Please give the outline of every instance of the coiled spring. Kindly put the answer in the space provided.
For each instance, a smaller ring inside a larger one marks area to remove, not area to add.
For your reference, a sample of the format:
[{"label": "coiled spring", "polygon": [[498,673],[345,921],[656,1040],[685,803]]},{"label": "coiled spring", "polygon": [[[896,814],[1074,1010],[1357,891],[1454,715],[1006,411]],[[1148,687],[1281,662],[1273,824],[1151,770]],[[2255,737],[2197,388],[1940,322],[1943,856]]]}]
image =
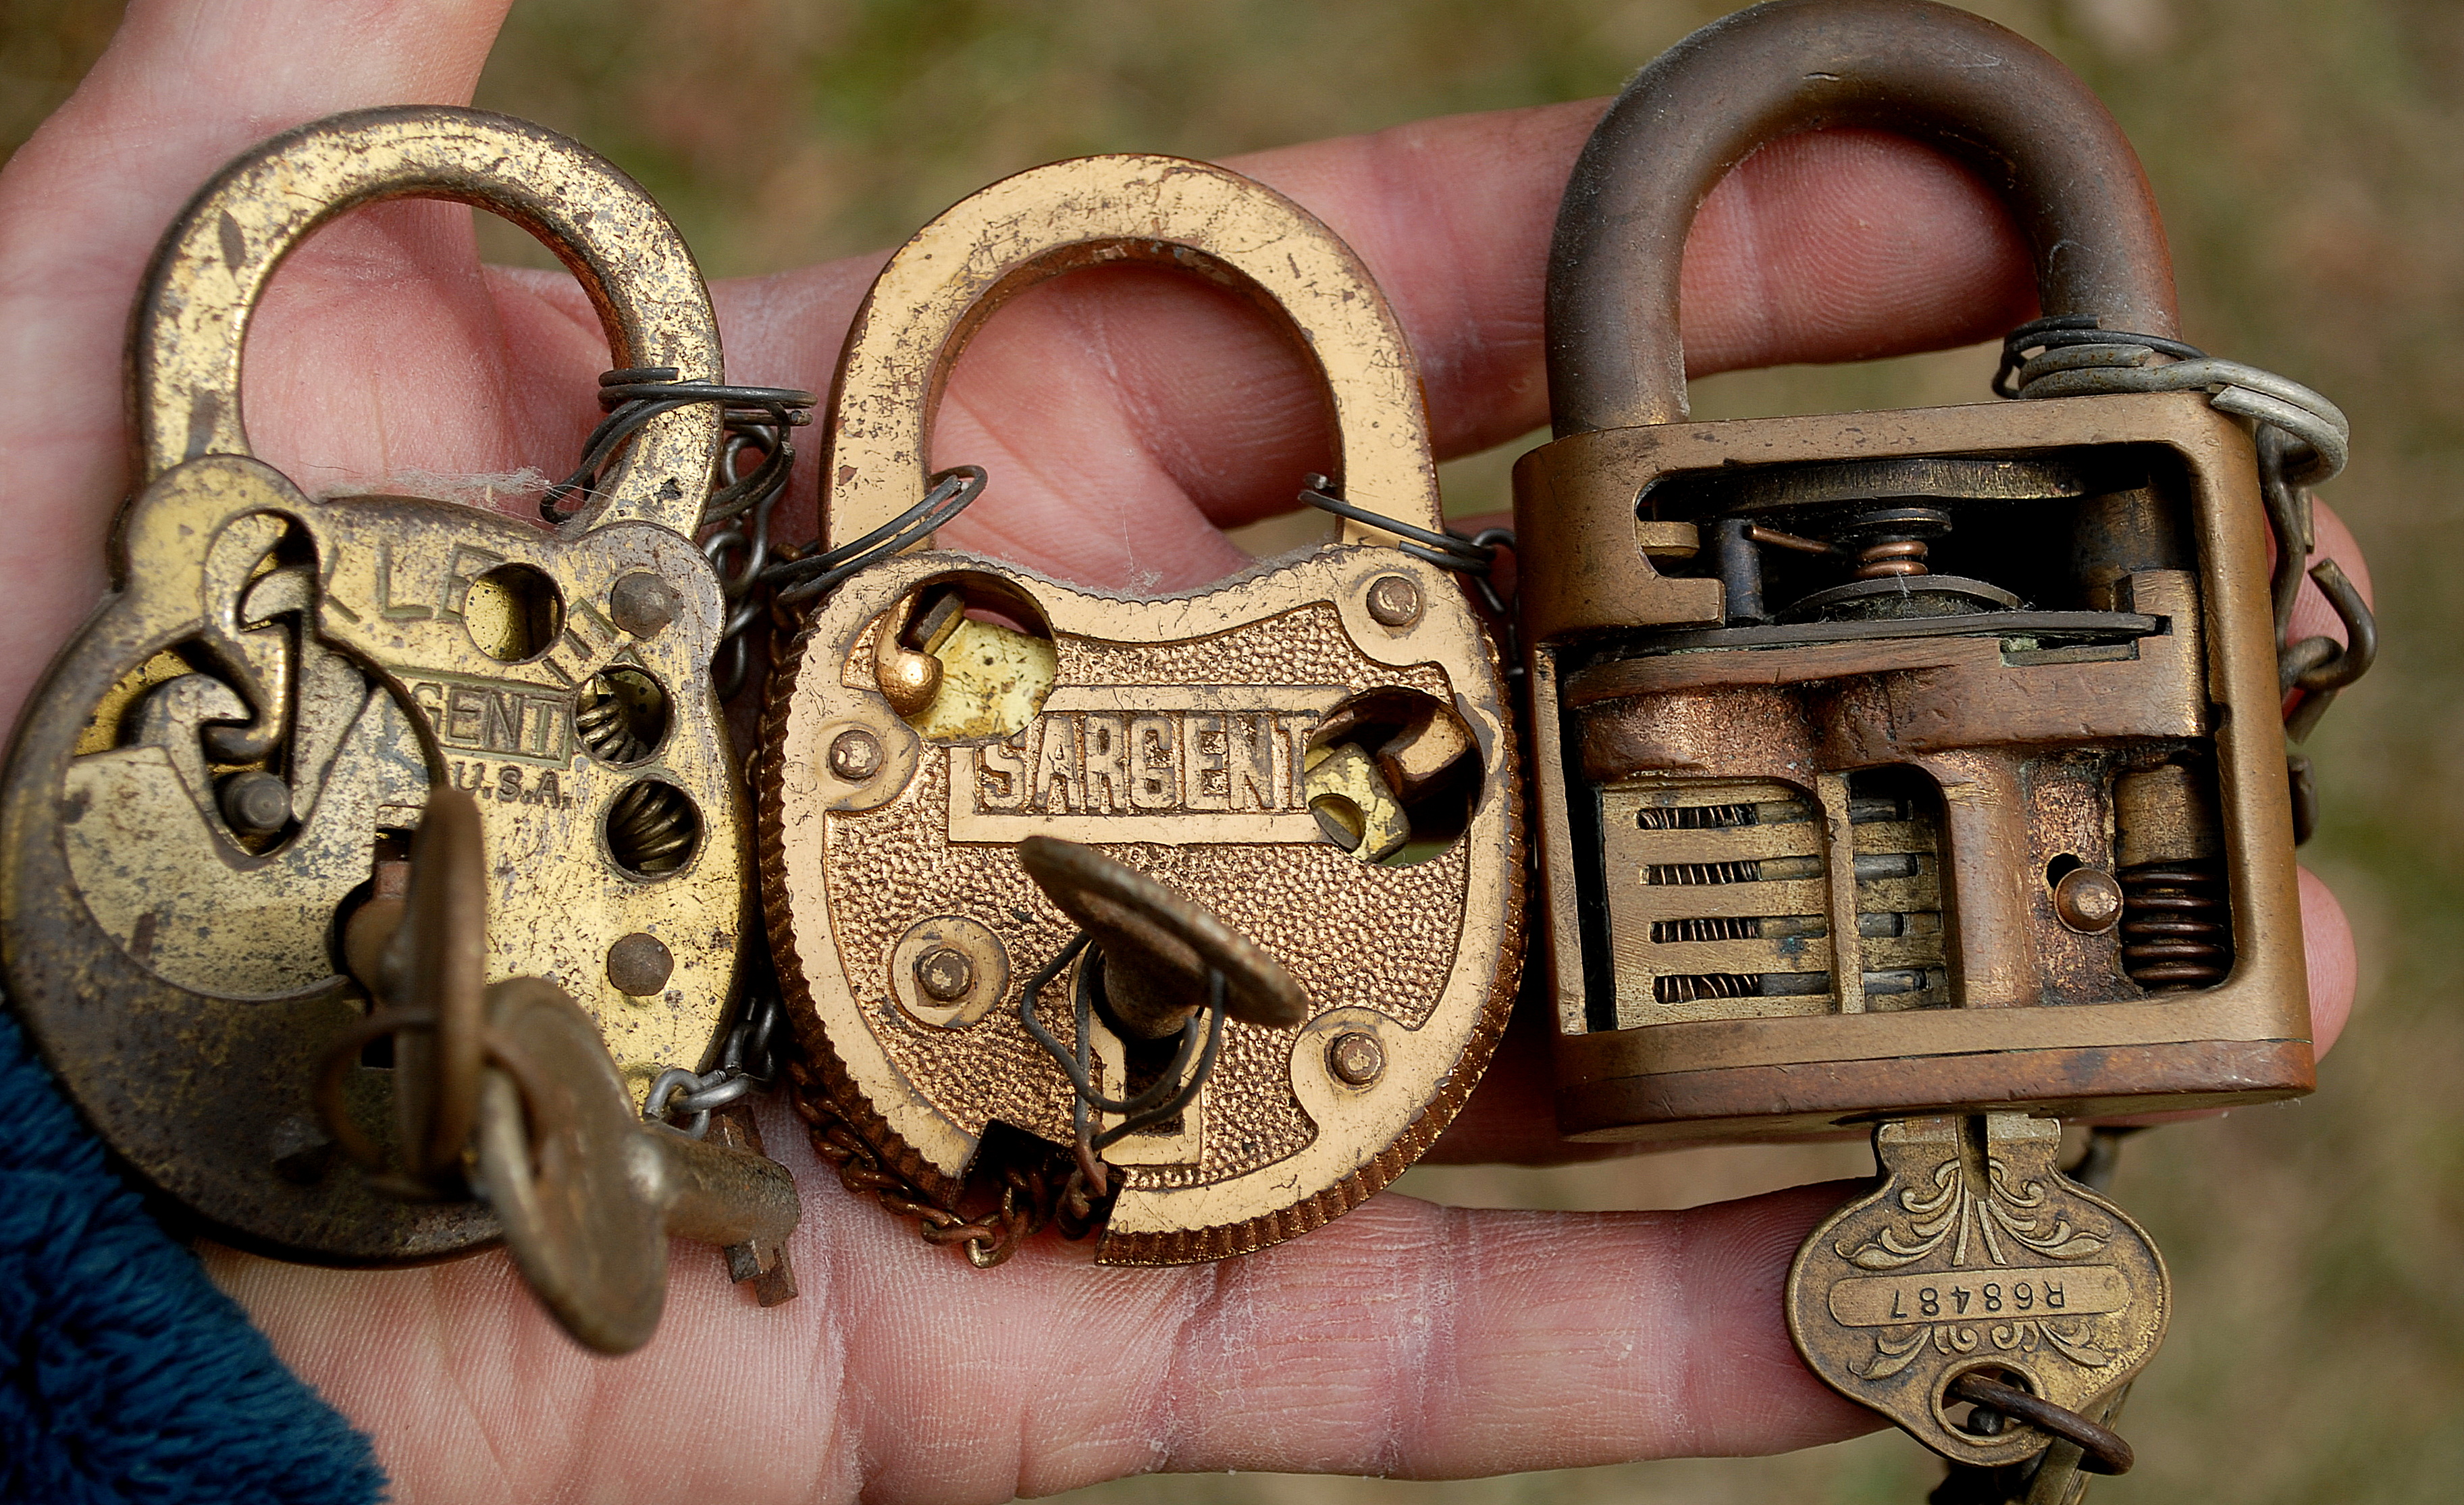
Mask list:
[{"label": "coiled spring", "polygon": [[2143,864],[2125,869],[2119,876],[2125,895],[2122,929],[2123,969],[2133,981],[2155,992],[2208,988],[2223,981],[2232,967],[2233,951],[2223,878],[2215,863],[2204,860]]}]

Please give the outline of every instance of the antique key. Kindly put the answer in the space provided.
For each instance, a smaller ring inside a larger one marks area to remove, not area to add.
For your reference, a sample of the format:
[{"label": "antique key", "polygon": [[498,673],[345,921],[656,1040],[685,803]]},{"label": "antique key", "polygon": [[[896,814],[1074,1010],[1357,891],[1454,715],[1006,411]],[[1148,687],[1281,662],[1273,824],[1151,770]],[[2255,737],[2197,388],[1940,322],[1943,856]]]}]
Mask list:
[{"label": "antique key", "polygon": [[[319,226],[360,204],[408,196],[456,198],[512,218],[558,251],[602,310],[618,362],[695,382],[718,378],[716,328],[696,269],[673,228],[639,186],[587,149],[527,123],[462,109],[392,108],[343,115],[263,142],[208,183],[166,233],[146,277],[130,344],[139,493],[119,519],[112,593],[57,659],[24,713],[7,777],[0,927],[10,989],[55,1073],[126,1164],[229,1239],[291,1257],[348,1262],[437,1258],[496,1237],[498,1219],[470,1200],[402,1202],[339,1167],[309,1098],[327,1043],[362,1022],[371,1002],[343,959],[358,911],[395,900],[411,832],[435,791],[464,789],[476,804],[486,922],[464,932],[475,978],[542,977],[581,1001],[637,1097],[662,1064],[701,1061],[731,1001],[746,904],[745,825],[707,668],[725,616],[715,571],[691,539],[720,452],[721,413],[710,404],[680,405],[643,425],[577,516],[553,529],[443,501],[363,495],[317,502],[248,452],[237,382],[248,318],[281,258]],[[338,1085],[359,1120],[382,1122],[398,1071],[377,1043]],[[460,1152],[466,1123],[392,1150],[433,1171]]]},{"label": "antique key", "polygon": [[[1882,1185],[1814,1233],[1793,1267],[1790,1324],[1815,1372],[2002,1490],[2059,1501],[2081,1467],[2118,1470],[2128,1456],[2098,1424],[2161,1338],[2170,1304],[2162,1262],[2139,1227],[2057,1167],[2057,1118],[2257,1102],[2309,1092],[2314,1080],[2279,706],[2283,692],[2332,688],[2366,665],[2367,614],[2330,564],[2314,573],[2353,628],[2351,644],[2277,645],[2306,546],[2293,495],[2342,464],[2343,418],[2315,393],[2181,345],[2166,245],[2135,154],[2090,92],[2045,53],[1985,20],[1919,0],[1810,0],[1746,11],[1698,33],[1639,75],[1596,129],[1573,174],[1551,253],[1547,336],[1556,436],[1516,468],[1523,641],[1529,659],[1557,1021],[1561,1126],[1576,1139],[1764,1137],[1873,1124]],[[1680,259],[1697,205],[1740,159],[1775,136],[1835,124],[1889,128],[1934,143],[1978,169],[2035,246],[2043,319],[2013,335],[1999,405],[1707,424],[1689,421],[1677,310]],[[2273,614],[2267,551],[2272,513],[2286,555]]]},{"label": "antique key", "polygon": [[[1073,1156],[1106,1262],[1160,1264],[1238,1254],[1310,1230],[1372,1195],[1420,1153],[1466,1098],[1504,1023],[1521,948],[1518,784],[1495,652],[1459,585],[1430,558],[1445,546],[1415,365],[1398,324],[1358,260],[1320,222],[1259,184],[1195,161],[1119,155],[1054,164],[994,185],[923,228],[882,272],[850,332],[837,379],[823,483],[834,593],[819,603],[774,684],[759,792],[764,903],[791,1012],[854,1152],[950,1228],[994,1141]],[[934,405],[968,335],[1010,294],[1061,272],[1124,260],[1181,268],[1243,295],[1295,329],[1320,370],[1340,437],[1341,540],[1200,593],[1149,601],[1074,589],[992,559],[913,546],[986,484],[979,469],[926,474]],[[971,1258],[996,1263],[1015,1242],[965,1232]]]},{"label": "antique key", "polygon": [[[607,1354],[627,1353],[649,1340],[660,1320],[670,1234],[772,1254],[801,1217],[791,1174],[765,1156],[644,1121],[591,1016],[552,982],[526,975],[483,985],[487,887],[481,816],[468,792],[448,788],[431,791],[413,840],[406,893],[398,903],[371,902],[355,912],[346,947],[353,974],[385,1007],[330,1043],[316,1087],[319,1117],[351,1159],[414,1196],[454,1199],[468,1178],[496,1214],[518,1268],[552,1314],[582,1343]],[[394,1116],[402,1166],[391,1166],[356,1123],[341,1087],[364,1045],[380,1038],[395,1042]]]}]

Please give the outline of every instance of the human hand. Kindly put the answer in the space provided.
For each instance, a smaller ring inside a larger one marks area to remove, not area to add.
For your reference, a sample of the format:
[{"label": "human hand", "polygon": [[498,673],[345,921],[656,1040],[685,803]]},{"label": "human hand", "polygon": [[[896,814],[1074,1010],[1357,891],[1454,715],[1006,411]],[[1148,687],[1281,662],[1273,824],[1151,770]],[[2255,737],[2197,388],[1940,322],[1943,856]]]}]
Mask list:
[{"label": "human hand", "polygon": [[[406,1273],[315,1271],[212,1249],[207,1258],[298,1370],[373,1434],[402,1500],[606,1494],[998,1499],[1147,1470],[1267,1469],[1444,1475],[1807,1446],[1879,1425],[1805,1372],[1781,1327],[1778,1289],[1791,1252],[1838,1193],[1819,1187],[1689,1212],[1584,1215],[1444,1210],[1386,1194],[1301,1241],[1231,1262],[1176,1270],[1098,1270],[1084,1247],[1038,1239],[999,1271],[979,1274],[832,1182],[777,1116],[768,1138],[808,1193],[794,1251],[805,1298],[767,1312],[724,1281],[708,1251],[680,1248],[661,1337],[617,1364],[585,1356],[543,1318],[499,1254]],[[15,609],[0,627],[0,705],[13,707],[103,587],[101,539],[127,483],[119,350],[145,256],[182,201],[232,153],[300,121],[362,104],[467,102],[504,7],[500,0],[397,5],[238,0],[212,10],[144,0],[85,86],[0,175],[0,293],[16,380],[0,428],[19,520],[0,558]],[[1019,300],[976,340],[941,411],[935,463],[985,465],[993,491],[946,538],[1089,584],[1165,591],[1203,584],[1247,562],[1220,531],[1281,511],[1329,451],[1310,381],[1275,335],[1228,299],[1164,273],[1128,272],[1049,285]],[[397,204],[351,216],[292,259],[255,325],[248,388],[256,450],[315,494],[407,472],[561,471],[592,421],[605,344],[580,291],[557,274],[481,270],[459,207]],[[1885,137],[1842,133],[1788,141],[1756,157],[1707,204],[1688,253],[1686,338],[1694,371],[1896,353],[1994,337],[2034,312],[2022,248],[1987,194],[1941,159]],[[1234,162],[1315,210],[1360,251],[1396,303],[1421,357],[1441,454],[1484,449],[1545,422],[1538,309],[1554,204],[1595,103],[1438,121]],[[878,260],[863,259],[715,288],[733,379],[825,390],[843,331]],[[1440,1155],[1536,1160],[1558,1156],[1537,1032],[1513,1038]],[[2331,898],[2304,879],[2318,1041],[2331,1040],[2351,999],[2350,945]],[[2349,538],[2322,514],[2321,548],[2360,573]],[[2307,595],[2296,633],[2330,630],[2323,604]]]}]

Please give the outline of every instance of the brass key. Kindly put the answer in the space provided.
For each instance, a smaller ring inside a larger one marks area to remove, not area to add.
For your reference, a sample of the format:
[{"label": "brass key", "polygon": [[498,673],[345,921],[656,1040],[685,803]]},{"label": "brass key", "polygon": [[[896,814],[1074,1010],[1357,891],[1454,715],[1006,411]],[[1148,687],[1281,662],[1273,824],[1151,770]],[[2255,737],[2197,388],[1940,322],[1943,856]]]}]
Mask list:
[{"label": "brass key", "polygon": [[[445,789],[432,795],[415,839],[408,899],[391,934],[378,935],[364,906],[351,949],[377,968],[364,981],[387,1005],[335,1044],[319,1081],[319,1105],[338,1144],[398,1189],[447,1200],[474,1190],[495,1212],[517,1263],[541,1301],[578,1341],[610,1355],[631,1351],[652,1336],[663,1309],[669,1235],[777,1252],[802,1212],[790,1173],[757,1152],[644,1122],[591,1017],[561,990],[536,976],[506,979],[481,990],[475,962],[485,923],[485,882],[478,811],[466,793]],[[387,1167],[350,1115],[339,1084],[365,1041],[388,1034],[396,1038],[397,1137],[406,1164]]]}]

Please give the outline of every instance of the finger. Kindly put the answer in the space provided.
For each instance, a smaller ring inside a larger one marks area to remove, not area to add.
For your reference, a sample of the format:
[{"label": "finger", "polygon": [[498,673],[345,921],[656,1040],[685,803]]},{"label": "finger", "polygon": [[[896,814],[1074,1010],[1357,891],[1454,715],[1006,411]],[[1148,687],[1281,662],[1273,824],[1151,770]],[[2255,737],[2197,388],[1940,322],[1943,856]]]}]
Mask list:
[{"label": "finger", "polygon": [[2358,987],[2357,950],[2347,916],[2327,883],[2304,867],[2299,873],[2314,1053],[2322,1058],[2337,1040],[2350,1016]]},{"label": "finger", "polygon": [[[101,586],[101,532],[126,487],[121,357],[124,331],[143,267],[165,227],[200,184],[234,153],[272,133],[354,104],[467,101],[505,0],[430,0],[424,4],[329,3],[325,0],[242,0],[212,7],[146,0],[131,7],[110,48],[77,92],[0,172],[0,361],[20,376],[0,414],[0,450],[8,456],[13,522],[0,566],[12,606],[0,632],[0,707],[12,707],[59,639],[90,607]],[[291,321],[273,309],[251,346],[253,370],[291,373],[289,387],[269,378],[252,386],[252,416],[277,463],[305,457],[281,420],[287,400],[319,386],[319,366],[299,359]],[[369,248],[435,240],[451,216],[387,208],[324,238],[301,268],[359,251],[357,292],[369,294],[374,264],[399,264]],[[406,343],[415,356],[421,329],[396,319],[360,328],[346,358],[368,369]]]},{"label": "finger", "polygon": [[[1247,305],[1192,280],[1119,268],[1049,285],[1013,303],[980,332],[956,374],[936,437],[935,463],[984,462],[996,476],[985,501],[947,535],[1088,584],[1179,590],[1217,578],[1239,559],[1200,525],[1232,526],[1292,508],[1302,475],[1327,469],[1334,452],[1309,372],[1287,340]],[[1684,291],[1689,362],[1698,374],[1742,365],[1881,355],[1972,340],[2022,320],[2034,306],[2026,257],[1997,201],[1949,160],[1898,137],[1842,130],[1787,140],[1752,156],[1705,204],[1687,251]],[[1289,193],[1358,249],[1398,312],[1421,366],[1440,456],[1486,447],[1546,422],[1541,314],[1548,246],[1565,177],[1601,106],[1595,101],[1457,118],[1232,160],[1230,164]],[[786,381],[824,391],[860,288],[845,264],[718,290],[732,368],[749,380]]]},{"label": "finger", "polygon": [[1079,1247],[1042,1237],[992,1273],[918,1243],[909,1226],[843,1192],[798,1145],[787,1149],[808,1202],[793,1249],[803,1298],[766,1312],[725,1285],[709,1250],[677,1244],[667,1320],[651,1346],[617,1364],[587,1357],[551,1328],[495,1254],[429,1270],[380,1273],[285,1270],[222,1250],[209,1260],[293,1365],[377,1438],[399,1500],[519,1500],[627,1494],[654,1477],[666,1493],[759,1500],[998,1501],[1144,1471],[1268,1470],[1451,1477],[1676,1454],[1759,1452],[1831,1441],[1880,1425],[1823,1387],[1796,1361],[1782,1320],[1779,1286],[1794,1248],[1846,1189],[1821,1187],[1683,1213],[1568,1214],[1452,1210],[1385,1195],[1302,1240],[1218,1265],[1103,1270]]}]

